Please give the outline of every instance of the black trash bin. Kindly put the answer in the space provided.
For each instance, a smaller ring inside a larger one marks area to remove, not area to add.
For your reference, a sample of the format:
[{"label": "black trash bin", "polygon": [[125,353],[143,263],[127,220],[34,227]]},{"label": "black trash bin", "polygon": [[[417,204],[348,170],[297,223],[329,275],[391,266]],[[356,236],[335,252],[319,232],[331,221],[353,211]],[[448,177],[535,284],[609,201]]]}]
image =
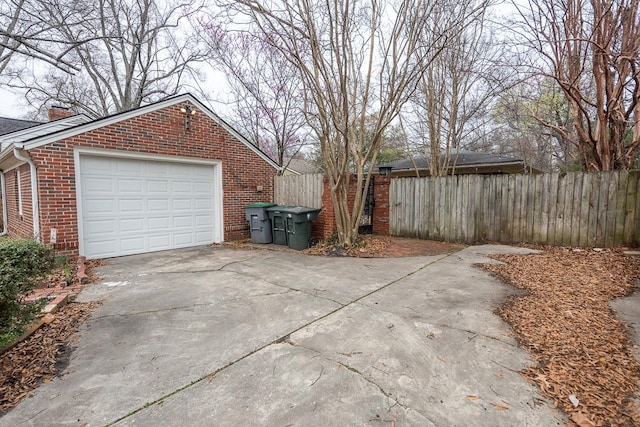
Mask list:
[{"label": "black trash bin", "polygon": [[311,237],[311,221],[316,220],[321,209],[301,206],[275,206],[267,209],[269,216],[272,221],[272,228],[274,243],[279,244],[285,244],[293,249],[300,250],[308,248]]},{"label": "black trash bin", "polygon": [[258,202],[245,206],[246,219],[250,222],[251,238],[253,243],[261,243],[263,244],[272,243],[271,225],[269,215],[267,209],[276,205],[272,203]]}]

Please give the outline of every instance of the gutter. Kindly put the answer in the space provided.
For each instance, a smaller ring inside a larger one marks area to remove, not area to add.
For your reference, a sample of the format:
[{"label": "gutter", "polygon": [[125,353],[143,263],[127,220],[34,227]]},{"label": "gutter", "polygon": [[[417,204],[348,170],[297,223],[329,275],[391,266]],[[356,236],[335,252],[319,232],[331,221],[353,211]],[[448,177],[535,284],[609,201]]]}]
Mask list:
[{"label": "gutter", "polygon": [[40,229],[39,212],[38,191],[37,174],[36,167],[31,158],[27,156],[23,156],[17,148],[13,148],[13,155],[19,160],[26,162],[30,167],[31,188],[32,202],[33,230],[34,237],[37,242],[41,242]]},{"label": "gutter", "polygon": [[3,170],[0,170],[0,189],[2,200],[2,218],[3,228],[1,233],[0,231],[0,236],[5,236],[8,232],[7,204],[6,195],[5,175]]}]

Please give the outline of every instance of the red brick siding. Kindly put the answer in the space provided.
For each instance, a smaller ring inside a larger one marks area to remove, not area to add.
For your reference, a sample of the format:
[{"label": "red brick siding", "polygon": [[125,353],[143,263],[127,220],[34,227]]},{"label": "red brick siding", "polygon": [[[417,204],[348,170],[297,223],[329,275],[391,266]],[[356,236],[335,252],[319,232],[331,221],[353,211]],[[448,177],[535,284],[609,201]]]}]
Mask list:
[{"label": "red brick siding", "polygon": [[[249,236],[249,228],[244,213],[244,205],[261,200],[267,202],[273,200],[273,177],[276,172],[269,164],[206,115],[200,111],[190,120],[190,129],[185,131],[184,116],[180,111],[180,104],[162,109],[31,150],[30,154],[37,167],[40,192],[41,228],[42,234],[48,244],[51,227],[57,229],[57,249],[75,254],[78,249],[78,237],[75,174],[73,148],[78,147],[107,149],[138,153],[220,160],[222,165],[224,240],[233,240]],[[264,191],[257,193],[256,187],[261,185]]]},{"label": "red brick siding", "polygon": [[381,235],[389,235],[389,191],[391,179],[389,176],[376,175],[374,182],[374,199],[373,222],[373,233]]},{"label": "red brick siding", "polygon": [[[30,169],[29,165],[25,164],[5,173],[5,186],[7,198],[7,203],[8,235],[12,237],[33,238],[33,222],[32,205],[31,186]],[[18,203],[18,195],[17,176],[20,176],[22,203],[22,215],[19,214]]]},{"label": "red brick siding", "polygon": [[[376,175],[372,178],[374,181],[374,199],[373,224],[373,233],[381,235],[389,235],[389,193],[390,177],[386,176]],[[335,232],[336,228],[335,212],[332,201],[328,178],[325,175],[324,182],[324,186],[322,198],[322,210],[317,220],[312,223],[312,236],[320,240],[324,240],[330,236]],[[354,202],[357,187],[356,179],[354,178],[350,181],[350,185],[348,198],[349,206],[352,207]]]}]

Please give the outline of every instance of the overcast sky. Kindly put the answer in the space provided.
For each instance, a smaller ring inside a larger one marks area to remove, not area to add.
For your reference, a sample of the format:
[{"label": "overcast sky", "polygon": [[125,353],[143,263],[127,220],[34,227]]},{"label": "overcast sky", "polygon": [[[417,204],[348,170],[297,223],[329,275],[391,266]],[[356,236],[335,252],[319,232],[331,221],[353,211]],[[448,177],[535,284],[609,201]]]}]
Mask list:
[{"label": "overcast sky", "polygon": [[[201,97],[196,89],[190,89],[184,90],[192,93],[211,108],[215,112],[224,118],[228,118],[231,108],[229,104],[231,100],[225,90],[227,86],[224,75],[218,72],[208,70],[206,82],[198,83],[199,86],[214,102],[208,102]],[[0,84],[0,116],[21,119],[33,119],[35,112],[32,108],[27,107],[27,103],[23,94],[13,93],[9,91]],[[503,1],[491,7],[498,21],[507,16],[513,15],[515,11],[512,5],[509,1]]]}]

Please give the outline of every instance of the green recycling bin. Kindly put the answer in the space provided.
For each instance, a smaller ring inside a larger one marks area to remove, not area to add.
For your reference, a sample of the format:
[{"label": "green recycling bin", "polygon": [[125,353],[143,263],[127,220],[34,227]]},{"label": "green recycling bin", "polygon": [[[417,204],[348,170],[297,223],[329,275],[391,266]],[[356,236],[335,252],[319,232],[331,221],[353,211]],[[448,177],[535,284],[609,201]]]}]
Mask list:
[{"label": "green recycling bin", "polygon": [[277,206],[266,209],[272,222],[273,243],[287,245],[291,248],[297,250],[308,249],[311,236],[311,221],[316,220],[321,209],[298,206]]},{"label": "green recycling bin", "polygon": [[289,206],[275,206],[267,209],[266,210],[269,216],[271,222],[273,243],[286,246],[288,242],[286,226],[286,213],[282,209],[287,209],[292,208]]},{"label": "green recycling bin", "polygon": [[271,207],[276,206],[274,203],[258,202],[246,206],[245,209],[246,218],[250,223],[251,238],[253,243],[261,243],[263,244],[272,243],[271,225],[269,215],[266,210]]}]

